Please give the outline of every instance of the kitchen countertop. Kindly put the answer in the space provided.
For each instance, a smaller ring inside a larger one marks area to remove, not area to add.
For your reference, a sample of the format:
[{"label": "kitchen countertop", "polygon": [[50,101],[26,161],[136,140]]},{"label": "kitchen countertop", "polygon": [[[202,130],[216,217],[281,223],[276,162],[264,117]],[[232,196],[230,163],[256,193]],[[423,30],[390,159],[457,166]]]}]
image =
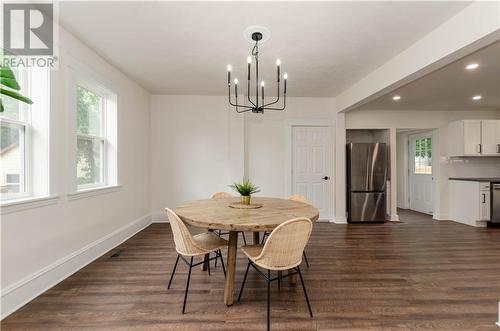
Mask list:
[{"label": "kitchen countertop", "polygon": [[448,179],[451,180],[457,180],[468,181],[487,182],[496,182],[500,183],[500,177],[464,177],[462,178],[452,177]]}]

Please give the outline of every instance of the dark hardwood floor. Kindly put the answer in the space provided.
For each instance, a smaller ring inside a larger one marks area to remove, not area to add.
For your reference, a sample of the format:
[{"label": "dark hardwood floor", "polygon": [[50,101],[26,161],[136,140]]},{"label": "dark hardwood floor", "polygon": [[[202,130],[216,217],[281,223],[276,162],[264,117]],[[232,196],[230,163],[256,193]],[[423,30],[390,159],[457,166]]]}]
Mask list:
[{"label": "dark hardwood floor", "polygon": [[[350,225],[316,224],[307,252],[311,266],[308,270],[303,265],[304,275],[315,318],[309,318],[300,285],[292,286],[286,282],[279,293],[276,285],[272,291],[272,330],[500,330],[494,325],[498,318],[498,303],[500,299],[500,229],[475,228],[446,221],[432,221],[429,216],[407,211],[400,211],[401,223]],[[176,256],[169,224],[153,224],[129,240],[54,287],[1,322],[3,330],[265,330],[266,302],[266,282],[254,272],[250,271],[242,301],[226,308],[223,303],[224,280],[221,268],[213,269],[211,276],[197,268],[193,272],[186,314],[180,314],[188,267],[180,264],[171,291],[166,286]],[[246,263],[240,251],[238,256],[236,285],[239,291]]]}]

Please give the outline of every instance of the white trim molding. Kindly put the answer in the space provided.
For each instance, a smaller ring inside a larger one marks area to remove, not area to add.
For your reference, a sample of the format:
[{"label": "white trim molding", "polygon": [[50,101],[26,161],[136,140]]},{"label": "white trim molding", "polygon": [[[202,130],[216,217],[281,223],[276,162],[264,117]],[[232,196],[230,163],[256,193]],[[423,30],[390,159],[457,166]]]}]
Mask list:
[{"label": "white trim molding", "polygon": [[334,219],[330,220],[331,223],[338,224],[348,224],[347,219],[346,217],[335,217]]},{"label": "white trim molding", "polygon": [[9,201],[5,201],[0,205],[1,215],[9,214],[12,213],[24,210],[46,206],[56,204],[60,198],[57,196],[48,196],[46,197],[32,197],[20,199]]},{"label": "white trim molding", "polygon": [[432,218],[435,220],[441,221],[444,220],[450,220],[449,216],[448,214],[444,214],[443,212],[443,214],[437,213],[436,212],[434,213]]},{"label": "white trim molding", "polygon": [[76,200],[78,199],[90,197],[98,195],[107,194],[111,193],[116,192],[122,189],[122,185],[114,185],[112,186],[104,186],[86,189],[71,193],[68,194],[68,200]]},{"label": "white trim molding", "polygon": [[151,224],[151,215],[147,214],[102,237],[74,252],[33,273],[6,287],[1,290],[1,320],[26,304],[33,299],[68,277],[122,243],[130,238]]}]

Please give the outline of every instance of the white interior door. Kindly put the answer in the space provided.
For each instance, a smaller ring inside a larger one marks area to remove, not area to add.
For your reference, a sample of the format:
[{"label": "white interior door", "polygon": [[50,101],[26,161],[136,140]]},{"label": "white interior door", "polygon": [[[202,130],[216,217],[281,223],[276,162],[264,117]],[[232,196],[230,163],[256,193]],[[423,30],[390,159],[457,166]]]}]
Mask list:
[{"label": "white interior door", "polygon": [[429,214],[433,214],[434,207],[433,204],[433,180],[432,157],[432,132],[417,134],[409,136],[409,195],[410,209],[420,212]]},{"label": "white interior door", "polygon": [[332,193],[331,154],[331,138],[330,127],[324,126],[294,126],[292,129],[292,194],[298,194],[306,197],[307,201],[318,209],[320,214],[320,218],[327,219],[331,218]]}]

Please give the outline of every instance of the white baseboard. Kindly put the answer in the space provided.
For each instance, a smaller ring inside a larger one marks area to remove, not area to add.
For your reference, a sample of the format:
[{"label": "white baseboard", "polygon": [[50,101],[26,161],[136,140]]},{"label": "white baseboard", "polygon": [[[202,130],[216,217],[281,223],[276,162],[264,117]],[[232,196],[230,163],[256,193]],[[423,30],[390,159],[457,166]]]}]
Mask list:
[{"label": "white baseboard", "polygon": [[101,238],[70,254],[12,284],[1,290],[1,319],[3,319],[35,298],[82,268],[115,247],[119,245],[146,227],[151,224],[151,215],[145,215]]},{"label": "white baseboard", "polygon": [[446,214],[444,214],[434,213],[432,218],[435,220],[450,220],[448,215]]},{"label": "white baseboard", "polygon": [[168,218],[165,211],[158,211],[152,213],[152,222],[155,223],[168,223]]},{"label": "white baseboard", "polygon": [[399,215],[395,214],[396,215],[390,215],[388,221],[395,222],[399,222],[400,220]]},{"label": "white baseboard", "polygon": [[348,224],[347,221],[346,217],[336,217],[332,220],[330,220],[331,223],[340,224]]}]

